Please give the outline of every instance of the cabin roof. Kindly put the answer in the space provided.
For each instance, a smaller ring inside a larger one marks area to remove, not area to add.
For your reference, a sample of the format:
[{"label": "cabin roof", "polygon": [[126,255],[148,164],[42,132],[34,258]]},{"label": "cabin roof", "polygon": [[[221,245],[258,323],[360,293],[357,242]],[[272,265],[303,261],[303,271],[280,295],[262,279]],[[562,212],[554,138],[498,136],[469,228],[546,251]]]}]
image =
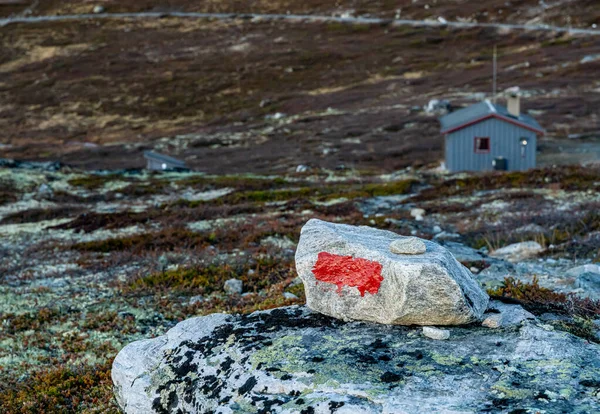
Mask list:
[{"label": "cabin roof", "polygon": [[440,118],[441,128],[441,133],[444,134],[450,133],[490,118],[496,118],[535,132],[541,135],[545,132],[535,119],[528,115],[522,113],[518,118],[510,114],[505,106],[493,103],[486,99],[486,100],[470,106],[450,113]]},{"label": "cabin roof", "polygon": [[150,159],[169,164],[178,167],[185,167],[185,162],[181,160],[162,154],[151,151],[145,151],[143,156],[147,159]]}]

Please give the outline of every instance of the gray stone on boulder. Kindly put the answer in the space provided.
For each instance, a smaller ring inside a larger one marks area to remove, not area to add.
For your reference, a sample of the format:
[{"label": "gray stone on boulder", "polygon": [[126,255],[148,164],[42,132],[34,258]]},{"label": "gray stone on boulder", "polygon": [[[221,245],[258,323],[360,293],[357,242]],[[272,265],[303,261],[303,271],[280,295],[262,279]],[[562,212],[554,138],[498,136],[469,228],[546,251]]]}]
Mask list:
[{"label": "gray stone on boulder", "polygon": [[546,329],[526,320],[523,325],[496,329],[477,327],[451,327],[451,341],[435,341],[420,335],[418,328],[355,322],[347,323],[296,306],[244,315],[216,314],[182,321],[162,337],[131,343],[120,352],[113,363],[112,376],[118,403],[126,414],[177,413],[301,413],[330,414],[336,406],[336,413],[509,412],[526,408],[528,412],[600,412],[600,401],[595,394],[600,376],[600,345],[591,343],[564,332]]},{"label": "gray stone on boulder", "polygon": [[415,237],[401,237],[391,242],[389,246],[392,253],[399,254],[409,254],[413,255],[418,254],[422,254],[426,252],[426,246],[419,238]]},{"label": "gray stone on boulder", "polygon": [[389,324],[414,325],[455,325],[469,323],[480,320],[488,304],[488,297],[467,269],[455,260],[451,253],[441,246],[428,240],[420,240],[426,247],[426,252],[419,255],[401,255],[390,252],[389,245],[403,237],[391,232],[372,228],[329,223],[313,218],[303,227],[296,254],[296,268],[304,283],[308,308],[346,321],[361,320]]}]

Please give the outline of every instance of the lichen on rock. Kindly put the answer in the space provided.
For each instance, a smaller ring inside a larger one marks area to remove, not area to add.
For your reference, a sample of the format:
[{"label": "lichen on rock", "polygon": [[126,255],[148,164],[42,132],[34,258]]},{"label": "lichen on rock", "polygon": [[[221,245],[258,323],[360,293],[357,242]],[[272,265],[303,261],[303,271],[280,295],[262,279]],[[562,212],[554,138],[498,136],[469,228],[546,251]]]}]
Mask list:
[{"label": "lichen on rock", "polygon": [[489,329],[481,327],[451,327],[451,340],[433,341],[420,335],[416,328],[356,322],[348,323],[313,312],[305,307],[294,306],[238,316],[219,314],[185,320],[162,337],[133,343],[122,350],[115,360],[112,372],[119,404],[126,413],[219,412],[255,413],[331,413],[331,407],[343,407],[342,411],[363,413],[445,411],[462,412],[541,410],[594,412],[600,409],[600,403],[594,395],[594,379],[600,375],[600,347],[563,332],[546,329],[535,321],[524,321],[522,325]]}]

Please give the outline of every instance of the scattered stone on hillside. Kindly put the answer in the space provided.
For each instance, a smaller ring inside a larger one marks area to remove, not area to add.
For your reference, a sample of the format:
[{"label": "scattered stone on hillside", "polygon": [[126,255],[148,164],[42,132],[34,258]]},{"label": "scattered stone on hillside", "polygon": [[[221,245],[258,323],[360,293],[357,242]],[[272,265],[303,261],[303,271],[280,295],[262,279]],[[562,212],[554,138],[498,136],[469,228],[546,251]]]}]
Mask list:
[{"label": "scattered stone on hillside", "polygon": [[429,103],[423,107],[424,111],[428,114],[443,115],[449,112],[451,108],[451,103],[447,100],[433,99],[428,102]]},{"label": "scattered stone on hillside", "polygon": [[[600,412],[600,402],[594,395],[597,387],[593,385],[600,374],[600,346],[561,331],[547,330],[533,322],[510,328],[489,329],[474,327],[453,327],[451,341],[436,341],[420,335],[414,327],[392,326],[355,322],[347,323],[312,312],[306,308],[293,306],[245,315],[214,314],[181,322],[162,337],[131,343],[119,353],[114,362],[112,372],[117,400],[125,413],[185,412],[191,414],[213,412],[331,413],[333,407],[342,407],[344,413],[419,412],[512,412],[526,407],[532,412]],[[551,404],[540,392],[559,396]]]},{"label": "scattered stone on hillside", "polygon": [[583,290],[580,294],[581,296],[588,297],[595,300],[600,300],[600,274],[593,272],[585,272],[578,276],[575,282],[575,286]]},{"label": "scattered stone on hillside", "polygon": [[192,297],[189,299],[189,305],[192,306],[203,302],[204,301],[204,297],[201,295],[197,295]]},{"label": "scattered stone on hillside", "polygon": [[410,215],[415,218],[416,221],[423,221],[425,216],[426,212],[424,209],[420,208],[414,208],[410,210]]},{"label": "scattered stone on hillside", "polygon": [[502,314],[500,313],[495,313],[488,316],[483,320],[482,325],[483,326],[490,328],[498,328],[502,326],[503,318]]},{"label": "scattered stone on hillside", "polygon": [[565,272],[565,276],[572,277],[576,278],[586,273],[595,273],[600,275],[600,265],[594,264],[584,264],[586,265],[581,265],[570,269]]},{"label": "scattered stone on hillside", "polygon": [[429,327],[425,326],[427,327],[423,327],[423,335],[431,339],[440,340],[444,340],[449,339],[450,335],[450,331],[449,330],[441,329],[433,327]]},{"label": "scattered stone on hillside", "polygon": [[95,5],[93,9],[93,13],[98,14],[106,12],[104,7],[100,5]]},{"label": "scattered stone on hillside", "polygon": [[458,263],[451,253],[438,244],[425,240],[420,241],[426,246],[426,252],[419,255],[401,255],[390,252],[390,243],[403,237],[391,232],[372,228],[330,223],[312,218],[302,229],[296,255],[296,268],[304,283],[308,306],[314,310],[344,320],[363,320],[386,324],[417,325],[453,325],[469,323],[480,320],[488,304],[488,297],[465,267]]},{"label": "scattered stone on hillside", "polygon": [[243,283],[241,280],[235,279],[228,279],[224,284],[224,289],[226,293],[231,294],[241,294],[243,290]]},{"label": "scattered stone on hillside", "polygon": [[515,243],[493,251],[490,255],[494,257],[501,258],[508,261],[513,262],[517,262],[529,258],[536,256],[540,253],[544,251],[544,249],[539,243],[532,241],[524,241],[526,242]]},{"label": "scattered stone on hillside", "polygon": [[543,227],[534,223],[530,223],[528,224],[520,227],[514,230],[515,233],[523,234],[526,233],[533,234],[537,233],[542,234],[546,232],[546,229]]},{"label": "scattered stone on hillside", "polygon": [[397,254],[408,254],[413,255],[422,254],[426,252],[426,247],[424,243],[418,238],[414,237],[402,237],[391,242],[389,246],[391,252]]},{"label": "scattered stone on hillside", "polygon": [[514,325],[518,325],[527,320],[534,320],[535,316],[526,310],[522,306],[515,304],[509,304],[496,300],[491,300],[488,307],[488,311],[492,311],[497,312],[492,314],[486,313],[486,318],[493,315],[501,315],[501,324],[506,327]]},{"label": "scattered stone on hillside", "polygon": [[283,295],[285,299],[292,300],[298,299],[298,296],[290,292],[284,292]]},{"label": "scattered stone on hillside", "polygon": [[42,183],[39,187],[36,194],[35,193],[34,199],[39,200],[45,200],[52,199],[54,196],[54,192],[52,188],[47,184],[46,183]]}]

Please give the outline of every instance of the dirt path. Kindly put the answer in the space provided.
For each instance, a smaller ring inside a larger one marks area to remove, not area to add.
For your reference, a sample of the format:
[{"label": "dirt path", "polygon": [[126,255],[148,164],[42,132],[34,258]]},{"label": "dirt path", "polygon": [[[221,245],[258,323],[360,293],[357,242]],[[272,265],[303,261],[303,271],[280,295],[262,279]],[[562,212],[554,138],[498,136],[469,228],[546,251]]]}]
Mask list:
[{"label": "dirt path", "polygon": [[465,28],[494,28],[504,30],[516,30],[539,31],[567,33],[573,34],[600,35],[600,30],[594,29],[584,29],[545,25],[510,24],[496,23],[479,23],[448,21],[442,18],[438,20],[415,20],[357,17],[345,17],[310,15],[280,14],[242,14],[220,13],[172,12],[139,12],[137,13],[112,13],[48,16],[14,17],[0,19],[0,27],[13,23],[36,23],[66,21],[88,19],[111,19],[140,18],[145,19],[170,17],[181,18],[214,19],[223,20],[240,19],[280,20],[310,22],[333,22],[355,24],[368,24],[377,25],[388,24],[394,26],[419,26]]}]

